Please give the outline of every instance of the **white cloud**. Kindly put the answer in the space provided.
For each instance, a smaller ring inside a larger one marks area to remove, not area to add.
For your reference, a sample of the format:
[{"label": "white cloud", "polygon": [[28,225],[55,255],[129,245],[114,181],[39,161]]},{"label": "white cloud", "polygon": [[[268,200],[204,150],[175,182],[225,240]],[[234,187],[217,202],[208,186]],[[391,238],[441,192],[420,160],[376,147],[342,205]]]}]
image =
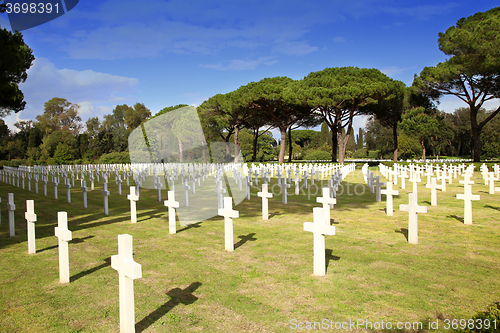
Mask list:
[{"label": "white cloud", "polygon": [[400,68],[396,66],[390,66],[388,67],[387,67],[380,69],[380,71],[388,76],[392,77],[393,76],[401,73],[405,71],[407,69],[403,68]]},{"label": "white cloud", "polygon": [[277,53],[282,53],[287,55],[291,55],[300,56],[309,54],[318,51],[318,48],[314,46],[310,46],[309,44],[304,41],[288,41],[284,42],[279,42],[272,50]]},{"label": "white cloud", "polygon": [[[36,58],[33,63],[32,67],[28,70],[28,78],[25,83],[20,84],[20,89],[25,94],[26,108],[14,117],[18,117],[22,115],[23,119],[34,119],[39,115],[43,113],[44,103],[55,97],[64,98],[70,102],[81,106],[80,111],[81,117],[85,120],[88,116],[99,115],[110,112],[112,105],[121,102],[127,101],[130,94],[134,93],[138,82],[137,78],[130,78],[87,70],[80,71],[71,69],[59,69],[46,58]],[[10,121],[16,121],[12,114],[9,118]]]},{"label": "white cloud", "polygon": [[215,64],[201,64],[200,67],[215,69],[224,71],[225,70],[252,70],[256,69],[259,65],[264,64],[269,66],[277,62],[276,60],[271,60],[271,57],[261,57],[255,60],[243,60],[237,59],[223,62]]},{"label": "white cloud", "polygon": [[[449,113],[453,113],[456,109],[461,108],[468,108],[468,106],[465,102],[454,96],[443,96],[440,100],[440,104],[436,107],[440,110]],[[487,111],[492,110],[496,110],[500,105],[500,99],[494,99],[485,102],[482,107]]]},{"label": "white cloud", "polygon": [[421,20],[428,20],[433,16],[445,14],[449,12],[454,8],[461,6],[457,3],[450,2],[446,4],[421,5],[410,7],[382,7],[380,11],[398,16],[407,16],[414,17]]},{"label": "white cloud", "polygon": [[341,36],[336,36],[338,37],[334,37],[332,38],[333,42],[337,43],[341,43],[346,41],[346,39],[345,38]]}]

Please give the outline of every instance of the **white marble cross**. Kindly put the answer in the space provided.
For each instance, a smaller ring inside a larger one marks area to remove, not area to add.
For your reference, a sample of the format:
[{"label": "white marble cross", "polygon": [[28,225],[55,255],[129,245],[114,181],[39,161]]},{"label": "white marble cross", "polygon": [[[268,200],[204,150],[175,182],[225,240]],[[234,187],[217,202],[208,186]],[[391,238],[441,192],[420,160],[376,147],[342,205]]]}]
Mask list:
[{"label": "white marble cross", "polygon": [[239,218],[239,212],[232,209],[232,197],[224,197],[224,208],[218,208],[218,215],[224,216],[225,241],[225,249],[228,251],[234,251],[233,230],[233,218]]},{"label": "white marble cross", "polygon": [[285,178],[283,178],[281,184],[279,185],[281,189],[282,195],[282,204],[287,204],[287,189],[290,188],[290,184],[287,184],[287,179]]},{"label": "white marble cross", "polygon": [[387,182],[386,189],[380,191],[382,195],[383,194],[386,195],[386,214],[390,216],[393,216],[393,196],[398,195],[399,195],[399,191],[395,190],[393,190],[392,186],[392,182]]},{"label": "white marble cross", "polygon": [[65,184],[67,191],[67,202],[70,203],[71,203],[71,193],[70,188],[71,190],[71,184],[69,178],[65,178]]},{"label": "white marble cross", "polygon": [[445,173],[444,169],[439,176],[436,178],[439,180],[441,180],[441,191],[445,192],[446,190],[446,178],[447,178],[445,174]]},{"label": "white marble cross", "polygon": [[406,189],[406,178],[408,178],[407,171],[405,170],[401,170],[400,179],[401,177],[401,189]]},{"label": "white marble cross", "polygon": [[313,269],[314,275],[319,276],[323,276],[326,274],[325,259],[325,235],[335,235],[335,226],[327,225],[324,224],[323,208],[319,207],[313,207],[313,222],[304,222],[303,229],[304,227],[304,231],[312,232],[314,236],[314,241],[313,256],[314,260]]},{"label": "white marble cross", "polygon": [[297,172],[295,173],[295,177],[293,181],[295,182],[295,195],[299,195],[300,194],[300,190],[299,185],[300,181],[301,181]]},{"label": "white marble cross", "polygon": [[83,207],[86,208],[87,208],[87,193],[88,189],[86,185],[86,181],[84,180],[82,180],[82,184],[81,188],[83,195]]},{"label": "white marble cross", "polygon": [[186,207],[189,206],[189,189],[192,188],[188,185],[188,181],[186,178],[183,183],[181,185],[184,192],[184,204]]},{"label": "white marble cross", "polygon": [[58,227],[55,227],[55,236],[58,237],[59,259],[59,279],[61,283],[70,283],[69,274],[69,259],[68,242],[72,240],[72,231],[68,230],[67,221],[67,212],[58,212]]},{"label": "white marble cross", "polygon": [[[374,185],[376,190],[375,189],[376,195],[376,201],[381,201],[381,186],[384,185],[385,185],[385,183],[380,181],[380,176],[376,176],[374,181],[373,184]],[[397,177],[396,178],[397,180]]]},{"label": "white marble cross", "polygon": [[10,238],[15,236],[15,232],[14,213],[15,209],[14,198],[14,194],[12,193],[8,193],[8,200],[7,207],[8,211],[9,229],[9,234]]},{"label": "white marble cross", "polygon": [[136,193],[136,189],[135,186],[131,186],[130,189],[130,193],[131,194],[127,195],[127,199],[130,200],[131,219],[131,223],[136,223],[137,221],[136,203],[139,199],[139,197]]},{"label": "white marble cross", "polygon": [[417,185],[420,180],[418,177],[418,176],[417,172],[415,172],[411,175],[410,182],[414,183],[413,184],[412,194],[413,192],[417,198],[418,196],[418,189]]},{"label": "white marble cross", "polygon": [[168,191],[168,200],[164,200],[164,205],[168,207],[169,227],[169,233],[171,234],[175,234],[176,232],[176,217],[175,208],[179,208],[179,202],[175,201],[175,191]]},{"label": "white marble cross", "polygon": [[35,223],[37,220],[37,216],[34,212],[34,200],[27,200],[26,203],[27,207],[27,211],[25,213],[25,218],[27,221],[27,226],[28,248],[28,254],[32,254],[36,253],[35,238]]},{"label": "white marble cross", "polygon": [[257,195],[257,196],[262,198],[262,218],[263,220],[267,220],[269,219],[268,214],[268,199],[273,197],[273,194],[268,192],[268,184],[263,184],[262,187],[262,192],[258,192]]},{"label": "white marble cross", "polygon": [[[223,194],[226,193],[226,189],[223,188],[223,185],[221,180],[218,180],[216,185],[216,189],[214,191],[216,192],[218,200],[218,209],[224,208],[223,207]],[[247,185],[247,198],[250,199],[249,196],[249,185]]]},{"label": "white marble cross", "polygon": [[122,175],[118,174],[115,180],[115,181],[118,186],[118,195],[121,195],[122,193],[122,181],[121,176]]},{"label": "white marble cross", "polygon": [[54,193],[54,198],[57,199],[58,199],[58,181],[59,181],[58,177],[53,177]]},{"label": "white marble cross", "polygon": [[34,175],[35,187],[35,193],[38,194],[38,182],[39,178],[38,174],[36,174]]},{"label": "white marble cross", "polygon": [[367,185],[369,188],[371,193],[374,193],[374,186],[373,181],[375,180],[374,175],[372,172],[368,172],[367,181]]},{"label": "white marble cross", "polygon": [[323,204],[323,208],[322,206],[323,211],[322,215],[324,218],[324,224],[330,226],[331,224],[331,214],[330,210],[332,209],[334,204],[337,202],[335,198],[331,198],[330,193],[330,188],[326,187],[327,188],[322,188],[322,197],[318,197],[316,198],[316,202]]},{"label": "white marble cross", "polygon": [[138,279],[142,277],[142,268],[140,264],[136,263],[133,259],[133,254],[132,245],[133,239],[131,235],[125,234],[118,235],[118,255],[111,256],[111,267],[119,272],[119,302],[120,324],[120,333],[135,333],[135,313],[133,280]]},{"label": "white marble cross", "polygon": [[426,188],[430,188],[431,190],[431,206],[437,206],[437,189],[441,189],[442,187],[441,185],[437,185],[437,179],[433,177],[432,176],[430,183],[426,184]]},{"label": "white marble cross", "polygon": [[155,177],[154,186],[157,190],[157,199],[160,203],[161,201],[161,193],[162,185],[163,185],[160,177]]},{"label": "white marble cross", "polygon": [[[251,194],[250,189],[252,184],[252,180],[251,176],[246,176],[246,194],[247,200],[250,200],[251,196]],[[220,204],[218,201],[218,205]]]},{"label": "white marble cross", "polygon": [[487,172],[487,174],[485,176],[486,181],[489,183],[489,194],[495,194],[495,186],[494,182],[499,179],[495,177],[495,173],[493,172]]},{"label": "white marble cross", "polygon": [[457,199],[464,200],[464,224],[472,224],[472,200],[480,200],[480,195],[473,195],[472,192],[472,187],[471,185],[475,182],[468,180],[470,181],[464,180],[466,181],[461,181],[459,182],[464,184],[464,193],[462,194],[457,194],[456,197]]},{"label": "white marble cross", "polygon": [[418,217],[417,213],[427,213],[427,206],[418,206],[417,197],[416,193],[409,193],[409,204],[400,204],[400,211],[405,211],[409,213],[408,237],[408,242],[412,244],[418,244]]},{"label": "white marble cross", "polygon": [[107,215],[109,214],[108,203],[108,197],[110,194],[110,193],[107,189],[107,184],[105,181],[103,184],[103,189],[101,192],[103,196],[104,200],[104,214]]}]

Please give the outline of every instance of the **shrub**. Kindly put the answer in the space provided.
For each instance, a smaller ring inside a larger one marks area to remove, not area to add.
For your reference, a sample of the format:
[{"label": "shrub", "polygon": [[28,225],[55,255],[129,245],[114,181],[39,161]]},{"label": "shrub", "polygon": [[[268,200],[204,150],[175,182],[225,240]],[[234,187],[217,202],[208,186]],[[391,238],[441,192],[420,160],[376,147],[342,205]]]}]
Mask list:
[{"label": "shrub", "polygon": [[114,153],[105,154],[100,157],[97,162],[97,163],[102,164],[115,164],[130,163],[130,157],[128,152],[112,152]]},{"label": "shrub", "polygon": [[363,149],[359,149],[354,153],[353,158],[358,159],[363,158],[367,158],[368,154],[367,149],[365,148],[361,148]]},{"label": "shrub", "polygon": [[331,160],[331,154],[325,151],[319,150],[311,150],[313,151],[308,151],[306,155],[304,156],[304,160]]},{"label": "shrub", "polygon": [[[480,322],[484,326],[480,329],[472,329],[458,330],[458,332],[468,333],[483,332],[492,332],[490,333],[500,332],[500,302],[496,302],[495,304],[491,305],[487,311],[478,313],[472,318],[476,324]],[[486,328],[485,324],[487,320],[490,324],[488,328]]]},{"label": "shrub", "polygon": [[496,142],[492,142],[492,143],[483,146],[483,150],[481,158],[486,159],[495,159],[500,157],[500,143]]},{"label": "shrub", "polygon": [[379,150],[376,150],[372,151],[368,151],[368,158],[371,159],[380,159],[381,157],[381,151]]}]

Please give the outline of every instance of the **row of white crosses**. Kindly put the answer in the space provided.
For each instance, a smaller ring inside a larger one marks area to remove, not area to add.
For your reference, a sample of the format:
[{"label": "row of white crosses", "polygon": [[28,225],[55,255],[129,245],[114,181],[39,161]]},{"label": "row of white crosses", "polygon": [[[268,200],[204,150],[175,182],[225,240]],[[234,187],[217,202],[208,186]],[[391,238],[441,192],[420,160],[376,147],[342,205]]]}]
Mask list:
[{"label": "row of white crosses", "polygon": [[[480,200],[480,195],[472,195],[472,185],[474,182],[470,180],[475,166],[471,165],[465,171],[463,167],[454,169],[456,175],[457,172],[464,173],[464,180],[460,180],[459,182],[464,185],[464,194],[457,194],[457,199],[461,199],[464,200],[464,224],[472,224],[472,200]],[[426,207],[418,206],[417,202],[418,198],[415,183],[414,184],[413,193],[409,194],[409,205],[400,205],[400,210],[409,212],[409,218],[408,239],[409,243],[418,244],[418,226],[417,213],[426,213],[427,211]],[[437,206],[437,200],[436,189],[440,188],[444,188],[443,184],[445,179],[449,180],[451,183],[451,171],[449,176],[444,176],[446,173],[446,167],[443,168],[442,178],[443,182],[441,186],[437,185],[436,178],[432,178],[428,168],[426,174],[428,177],[428,182],[426,187],[431,189],[431,206]],[[388,181],[388,188],[382,193],[388,195],[387,200],[387,211],[389,215],[389,208],[392,215],[392,196],[389,196],[389,193],[396,194],[392,189],[392,184]],[[488,181],[495,176],[488,173],[483,172]],[[386,169],[388,168],[381,167],[381,171],[384,170],[386,175],[391,173]]]},{"label": "row of white crosses", "polygon": [[487,166],[483,163],[480,168],[481,173],[484,181],[484,185],[489,186],[489,194],[496,194],[494,193],[500,191],[500,187],[495,187],[495,181],[496,181],[500,180],[500,165],[496,164],[492,167],[494,171],[489,171]]},{"label": "row of white crosses", "polygon": [[[111,267],[119,272],[119,302],[120,332],[135,332],[135,313],[133,280],[142,277],[142,270],[141,265],[133,261],[132,254],[132,236],[125,234],[118,236],[118,255],[111,256]],[[54,228],[55,235],[58,239],[59,265],[59,283],[70,283],[69,262],[69,251],[68,242],[72,240],[72,233],[68,228],[67,212],[58,212],[58,226]],[[34,223],[38,220],[34,211],[34,200],[27,200],[27,210],[25,215],[28,225],[28,254],[36,254]]]},{"label": "row of white crosses", "polygon": [[464,176],[464,179],[459,181],[460,183],[464,185],[464,194],[456,194],[457,199],[464,200],[464,224],[472,224],[472,200],[480,200],[480,195],[472,195],[472,185],[475,182],[470,180],[471,176],[472,176],[473,168],[467,170]]}]

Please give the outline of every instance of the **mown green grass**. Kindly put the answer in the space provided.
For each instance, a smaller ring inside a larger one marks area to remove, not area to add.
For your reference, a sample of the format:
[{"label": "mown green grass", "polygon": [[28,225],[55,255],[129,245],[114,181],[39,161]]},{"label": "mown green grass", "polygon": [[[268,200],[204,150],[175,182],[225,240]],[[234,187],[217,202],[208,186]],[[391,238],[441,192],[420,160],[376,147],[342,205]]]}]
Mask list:
[{"label": "mown green grass", "polygon": [[[224,225],[222,217],[215,217],[193,226],[179,229],[177,234],[169,235],[167,209],[156,198],[156,190],[141,189],[137,224],[131,224],[126,186],[119,197],[114,181],[110,181],[109,216],[103,215],[101,185],[88,192],[88,208],[83,210],[80,186],[72,189],[72,204],[67,204],[65,188],[59,186],[59,199],[55,201],[52,186],[48,186],[48,197],[43,196],[42,185],[38,194],[0,182],[2,223],[0,229],[0,332],[119,332],[118,295],[118,273],[110,267],[110,256],[117,253],[117,235],[126,233],[133,236],[135,261],[142,265],[143,277],[135,281],[136,332],[292,332],[290,320],[312,322],[326,319],[337,322],[361,319],[376,322],[422,322],[425,326],[429,320],[443,319],[467,319],[500,299],[500,227],[498,194],[491,196],[476,170],[472,193],[481,195],[481,201],[473,203],[473,225],[463,225],[463,201],[455,198],[463,189],[455,178],[445,192],[438,192],[438,207],[430,207],[430,190],[425,188],[425,176],[419,186],[419,205],[428,205],[428,213],[419,215],[419,245],[408,244],[405,235],[408,224],[408,213],[399,211],[399,204],[407,203],[410,184],[394,198],[395,216],[385,216],[385,201],[378,202],[363,184],[362,172],[358,169],[344,179],[344,193],[337,198],[337,204],[331,214],[336,230],[336,236],[326,236],[327,276],[317,277],[312,275],[313,236],[303,230],[303,222],[312,221],[312,208],[320,206],[313,195],[294,195],[293,187],[289,190],[288,205],[283,205],[277,194],[269,202],[270,220],[261,220],[261,199],[255,195],[260,189],[252,187],[252,197],[236,206],[241,218],[234,220],[235,252],[224,251]],[[54,235],[58,211],[68,211],[68,227],[74,233],[70,247],[70,284],[58,283],[58,260],[57,239]],[[35,199],[37,250],[35,255],[28,255],[25,214],[26,199]],[[6,205],[7,193],[14,193],[16,205],[16,237],[9,238]],[[349,196],[346,184],[351,184]],[[354,185],[360,195],[354,195]]]}]

